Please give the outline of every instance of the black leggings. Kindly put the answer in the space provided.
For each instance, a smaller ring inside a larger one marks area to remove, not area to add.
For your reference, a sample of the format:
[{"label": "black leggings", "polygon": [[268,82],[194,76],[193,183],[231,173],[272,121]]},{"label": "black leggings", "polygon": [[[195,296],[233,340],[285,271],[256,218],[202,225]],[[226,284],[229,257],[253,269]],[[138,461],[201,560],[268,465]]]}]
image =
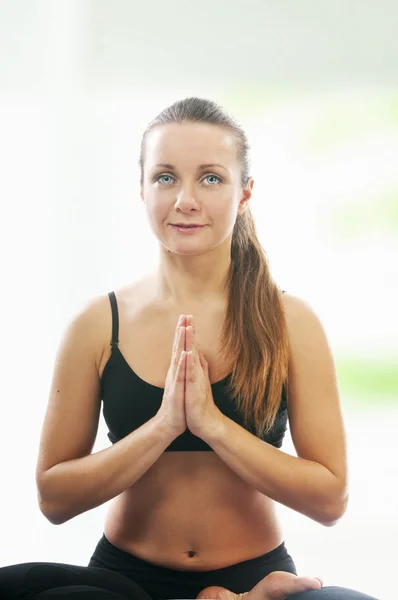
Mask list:
[{"label": "black leggings", "polygon": [[[223,568],[210,571],[198,571],[176,570],[158,566],[138,558],[115,547],[103,534],[87,567],[56,563],[24,563],[0,568],[0,598],[10,600],[24,599],[29,600],[68,600],[74,598],[81,600],[141,600],[194,599],[205,588],[214,585],[224,587],[236,593],[241,593],[249,591],[268,574],[274,571],[286,571],[296,574],[295,565],[284,544],[259,557]],[[293,600],[377,600],[364,594],[343,588],[333,587],[325,587],[317,591],[302,592],[288,597]]]}]

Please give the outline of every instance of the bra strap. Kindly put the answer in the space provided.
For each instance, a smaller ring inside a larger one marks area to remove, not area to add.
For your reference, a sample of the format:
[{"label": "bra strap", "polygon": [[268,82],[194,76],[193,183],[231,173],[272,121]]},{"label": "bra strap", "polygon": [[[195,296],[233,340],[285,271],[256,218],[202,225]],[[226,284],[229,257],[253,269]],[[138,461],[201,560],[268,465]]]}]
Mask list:
[{"label": "bra strap", "polygon": [[118,346],[119,320],[117,302],[116,297],[114,291],[108,293],[109,298],[111,303],[112,317],[112,339],[110,343],[112,350],[114,346]]},{"label": "bra strap", "polygon": [[[112,315],[112,339],[110,343],[111,346],[118,346],[119,320],[118,310],[116,297],[114,291],[108,293],[111,305]],[[285,293],[284,289],[281,293]]]}]

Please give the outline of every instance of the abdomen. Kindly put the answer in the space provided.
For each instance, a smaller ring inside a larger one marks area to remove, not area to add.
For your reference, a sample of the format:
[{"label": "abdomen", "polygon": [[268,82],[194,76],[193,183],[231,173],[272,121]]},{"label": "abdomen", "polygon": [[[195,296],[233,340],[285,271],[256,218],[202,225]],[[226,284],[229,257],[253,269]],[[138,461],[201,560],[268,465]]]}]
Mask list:
[{"label": "abdomen", "polygon": [[213,452],[165,452],[136,484],[117,497],[112,503],[106,519],[105,534],[109,541],[121,549],[147,561],[170,568],[196,570],[208,570],[220,568],[264,554],[278,546],[283,540],[275,515],[273,502],[245,482],[235,473]]}]

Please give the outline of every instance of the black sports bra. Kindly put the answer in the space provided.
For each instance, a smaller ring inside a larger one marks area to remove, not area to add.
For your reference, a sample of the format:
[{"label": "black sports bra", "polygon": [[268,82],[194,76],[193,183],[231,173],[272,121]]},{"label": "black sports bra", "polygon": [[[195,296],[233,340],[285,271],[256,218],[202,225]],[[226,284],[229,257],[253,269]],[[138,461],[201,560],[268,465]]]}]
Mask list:
[{"label": "black sports bra", "polygon": [[[112,317],[112,348],[111,355],[105,366],[101,379],[101,398],[103,402],[103,413],[105,421],[109,429],[108,436],[111,442],[115,443],[141,426],[155,416],[161,406],[164,389],[150,384],[142,379],[134,372],[125,359],[118,346],[118,337],[119,323],[117,303],[115,293],[111,291],[108,295],[111,303]],[[243,427],[243,419],[236,406],[232,396],[228,393],[227,385],[231,375],[227,375],[224,379],[212,384],[214,402],[222,413]],[[283,391],[281,402],[273,428],[269,433],[260,438],[280,449],[287,425],[287,401]],[[200,438],[194,435],[188,429],[179,436],[167,447],[165,451],[214,451],[211,447]],[[255,435],[251,427],[244,427]]]}]

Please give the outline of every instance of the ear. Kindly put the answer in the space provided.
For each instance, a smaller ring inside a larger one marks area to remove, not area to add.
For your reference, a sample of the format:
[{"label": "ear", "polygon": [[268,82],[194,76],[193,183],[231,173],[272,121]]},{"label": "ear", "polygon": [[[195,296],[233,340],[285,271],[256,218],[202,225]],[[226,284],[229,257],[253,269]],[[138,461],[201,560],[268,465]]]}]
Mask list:
[{"label": "ear", "polygon": [[249,181],[246,187],[242,189],[242,196],[240,202],[239,201],[238,215],[242,215],[248,207],[250,203],[250,199],[251,199],[254,182],[253,178],[249,178]]}]

